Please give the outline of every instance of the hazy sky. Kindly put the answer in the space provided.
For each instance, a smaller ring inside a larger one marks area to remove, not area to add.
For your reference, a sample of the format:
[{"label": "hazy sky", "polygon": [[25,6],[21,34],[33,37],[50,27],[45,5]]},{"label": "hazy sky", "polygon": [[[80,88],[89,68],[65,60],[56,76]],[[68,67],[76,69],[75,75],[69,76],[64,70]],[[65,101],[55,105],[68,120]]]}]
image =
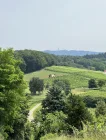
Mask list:
[{"label": "hazy sky", "polygon": [[106,0],[0,0],[0,46],[3,47],[12,47],[15,49],[23,49],[48,50],[46,49],[52,50],[59,49],[78,50],[101,51],[106,51]]}]

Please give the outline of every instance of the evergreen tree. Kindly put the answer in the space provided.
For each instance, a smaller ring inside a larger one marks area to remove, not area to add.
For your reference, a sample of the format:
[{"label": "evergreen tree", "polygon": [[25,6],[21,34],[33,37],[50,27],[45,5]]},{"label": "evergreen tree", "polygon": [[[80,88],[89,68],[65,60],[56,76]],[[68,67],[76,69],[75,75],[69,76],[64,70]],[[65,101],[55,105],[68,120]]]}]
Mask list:
[{"label": "evergreen tree", "polygon": [[68,98],[66,106],[66,114],[68,114],[68,116],[67,120],[68,124],[75,127],[79,129],[82,129],[82,120],[83,122],[90,121],[92,120],[91,114],[90,114],[85,106],[85,104],[82,100],[81,97],[73,95],[70,95]]},{"label": "evergreen tree", "polygon": [[42,108],[44,109],[42,109],[44,113],[50,113],[56,111],[63,111],[65,108],[65,101],[66,97],[64,93],[63,91],[62,93],[62,88],[59,87],[55,85],[51,87],[48,92],[47,97],[43,100],[42,104]]}]

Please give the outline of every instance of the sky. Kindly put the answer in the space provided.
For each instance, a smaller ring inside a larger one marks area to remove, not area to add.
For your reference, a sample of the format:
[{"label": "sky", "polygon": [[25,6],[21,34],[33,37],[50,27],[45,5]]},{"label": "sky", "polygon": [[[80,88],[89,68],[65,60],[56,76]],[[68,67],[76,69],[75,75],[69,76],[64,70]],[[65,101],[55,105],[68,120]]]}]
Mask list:
[{"label": "sky", "polygon": [[58,50],[56,49],[65,50],[82,50],[91,51],[106,52],[106,0],[0,0],[0,47],[7,48],[11,47],[17,50],[22,49],[28,49],[41,50],[39,51],[46,50]]}]

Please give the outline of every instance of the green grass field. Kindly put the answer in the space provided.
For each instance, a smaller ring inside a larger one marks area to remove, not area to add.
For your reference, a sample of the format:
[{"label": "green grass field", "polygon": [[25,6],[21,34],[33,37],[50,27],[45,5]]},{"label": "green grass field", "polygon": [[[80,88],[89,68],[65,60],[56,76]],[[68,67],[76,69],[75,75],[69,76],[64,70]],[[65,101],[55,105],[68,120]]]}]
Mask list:
[{"label": "green grass field", "polygon": [[[69,80],[71,89],[72,89],[72,93],[75,94],[82,96],[86,96],[88,95],[96,97],[106,97],[106,88],[99,90],[101,89],[94,90],[88,89],[88,83],[89,79],[93,78],[97,80],[102,79],[106,80],[106,75],[102,72],[98,71],[94,71],[85,69],[81,69],[77,68],[62,66],[51,66],[53,67],[48,67],[42,70],[35,72],[27,74],[24,77],[25,81],[29,82],[32,77],[39,77],[40,79],[44,79],[45,86],[47,83],[52,84],[53,80],[56,79],[65,79]],[[30,98],[29,103],[30,107],[32,107],[38,103],[43,102],[41,101],[45,98],[45,94],[41,94],[43,95],[35,96],[31,96],[31,100]],[[52,73],[56,75],[56,77],[54,78],[49,78],[49,74],[53,74]],[[29,88],[28,89],[27,87],[26,92],[29,92]]]},{"label": "green grass field", "polygon": [[[70,81],[70,84],[71,88],[75,88],[86,87],[88,86],[88,80],[92,78],[97,79],[95,80],[101,79],[105,79],[106,81],[106,74],[105,76],[102,72],[89,70],[85,69],[74,68],[70,67],[60,66],[51,66],[53,67],[48,67],[42,70],[28,74],[27,73],[24,77],[25,81],[29,82],[32,77],[39,77],[40,79],[44,79],[45,83],[52,83],[53,80],[57,78],[62,79],[66,79]],[[52,74],[53,72],[56,76],[56,78],[49,78],[49,74]]]},{"label": "green grass field", "polygon": [[[68,75],[65,75],[57,77],[56,78],[62,79],[66,79],[70,81],[70,85],[72,89],[77,88],[83,88],[81,87],[87,88],[88,86],[88,80],[92,78],[96,79],[97,80],[102,79],[106,80],[106,75],[104,75],[104,73],[99,71],[95,71],[84,69],[75,68],[62,66],[51,66],[53,67],[48,67],[44,70],[54,71],[55,72],[67,74]],[[45,81],[49,83],[53,82],[52,81],[51,79],[46,79]]]},{"label": "green grass field", "polygon": [[24,80],[28,82],[32,79],[31,78],[35,77],[39,77],[41,79],[48,79],[49,78],[49,74],[53,74],[52,73],[56,75],[56,77],[59,76],[67,75],[65,73],[61,72],[54,72],[44,69],[39,71],[38,71],[27,74],[24,76]]},{"label": "green grass field", "polygon": [[46,92],[42,92],[44,93],[40,95],[35,95],[31,96],[28,103],[30,108],[30,109],[36,105],[37,104],[42,102],[42,101],[46,96]]},{"label": "green grass field", "polygon": [[101,89],[94,89],[82,88],[78,88],[80,89],[77,88],[75,89],[73,89],[72,92],[73,94],[83,96],[89,96],[87,95],[94,97],[102,97],[106,98],[106,89],[105,88]]}]

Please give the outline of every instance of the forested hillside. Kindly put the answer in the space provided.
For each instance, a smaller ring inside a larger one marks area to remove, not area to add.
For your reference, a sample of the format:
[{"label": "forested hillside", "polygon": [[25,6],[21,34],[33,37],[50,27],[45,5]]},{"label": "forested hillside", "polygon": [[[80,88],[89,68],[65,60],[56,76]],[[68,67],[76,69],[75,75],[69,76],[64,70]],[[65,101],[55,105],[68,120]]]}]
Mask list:
[{"label": "forested hillside", "polygon": [[85,68],[93,70],[97,70],[104,71],[106,68],[106,53],[94,55],[77,56],[58,56],[50,54],[44,53],[39,51],[31,50],[18,50],[20,51],[15,51],[15,56],[16,58],[21,60],[22,62],[20,66],[21,70],[25,73],[28,73],[36,71],[46,67],[49,66],[55,65],[60,66],[68,66],[81,68]]},{"label": "forested hillside", "polygon": [[17,50],[19,51],[15,51],[15,56],[16,58],[21,60],[22,62],[20,66],[21,70],[25,73],[28,73],[39,70],[43,68],[48,66],[55,65],[57,62],[57,57],[53,55],[48,54],[41,52],[33,50]]},{"label": "forested hillside", "polygon": [[103,54],[91,55],[86,55],[82,57],[81,56],[77,57],[73,56],[60,56],[61,61],[60,65],[70,66],[75,67],[81,68],[85,68],[93,70],[97,70],[104,71],[106,68],[106,53],[101,53]]}]

